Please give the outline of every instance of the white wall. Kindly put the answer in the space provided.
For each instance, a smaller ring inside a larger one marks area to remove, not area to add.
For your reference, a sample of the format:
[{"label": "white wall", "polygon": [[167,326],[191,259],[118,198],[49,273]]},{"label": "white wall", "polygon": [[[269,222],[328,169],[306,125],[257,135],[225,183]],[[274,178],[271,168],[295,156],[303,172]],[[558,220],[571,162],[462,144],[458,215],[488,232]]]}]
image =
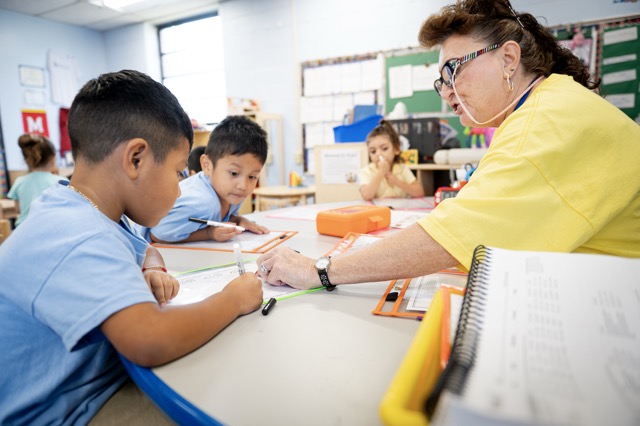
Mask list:
[{"label": "white wall", "polygon": [[124,69],[134,69],[145,73],[157,81],[162,81],[159,53],[159,49],[158,32],[157,27],[149,24],[129,25],[128,26],[103,33],[106,52],[107,66],[110,71],[118,71]]},{"label": "white wall", "polygon": [[[74,56],[79,66],[79,85],[106,70],[106,55],[102,35],[98,32],[74,26],[66,25],[0,9],[0,44],[1,48],[0,67],[0,115],[8,169],[27,170],[17,140],[23,131],[21,110],[26,109],[42,109],[46,110],[49,132],[53,143],[59,148],[59,109],[61,105],[52,104],[50,93],[51,86],[47,70],[47,53],[49,49]],[[45,69],[46,87],[42,89],[24,87],[20,85],[18,69],[19,65],[27,65]],[[26,105],[24,98],[24,90],[45,91],[46,105]]]}]

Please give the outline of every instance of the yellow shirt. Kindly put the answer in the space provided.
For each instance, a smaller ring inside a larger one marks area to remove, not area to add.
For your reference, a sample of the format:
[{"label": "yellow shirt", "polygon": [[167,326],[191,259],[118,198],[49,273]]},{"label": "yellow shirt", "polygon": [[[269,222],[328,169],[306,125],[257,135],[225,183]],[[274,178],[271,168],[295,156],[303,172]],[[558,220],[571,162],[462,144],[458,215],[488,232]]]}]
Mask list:
[{"label": "yellow shirt", "polygon": [[505,120],[495,133],[490,147],[469,182],[455,198],[445,200],[429,215],[419,221],[420,225],[468,270],[474,248],[480,244],[511,249],[608,254],[640,258],[640,126],[607,101],[575,82],[571,77],[553,74],[531,93],[525,103]]},{"label": "yellow shirt", "polygon": [[[390,185],[389,184],[386,179],[383,179],[380,184],[375,194],[374,198],[407,198],[408,194],[398,187]],[[394,163],[392,170],[392,173],[401,180],[408,183],[412,183],[417,179],[410,169],[403,164]],[[365,185],[371,182],[372,178],[378,173],[378,166],[374,163],[369,163],[368,166],[360,170],[359,175],[359,185]]]}]

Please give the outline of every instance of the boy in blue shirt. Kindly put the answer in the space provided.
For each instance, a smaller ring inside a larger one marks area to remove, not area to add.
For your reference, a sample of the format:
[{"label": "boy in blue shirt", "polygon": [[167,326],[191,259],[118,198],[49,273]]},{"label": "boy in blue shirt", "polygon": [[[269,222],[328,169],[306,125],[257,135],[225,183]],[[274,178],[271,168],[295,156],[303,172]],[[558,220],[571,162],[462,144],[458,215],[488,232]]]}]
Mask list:
[{"label": "boy in blue shirt", "polygon": [[147,241],[162,242],[185,242],[209,240],[226,241],[242,232],[233,227],[214,227],[188,220],[194,218],[219,222],[230,222],[258,234],[269,233],[267,229],[237,214],[244,199],[252,194],[267,156],[268,146],[266,132],[256,123],[244,116],[229,116],[220,122],[211,133],[204,155],[201,160],[202,171],[180,182],[181,195],[167,216],[155,227],[143,230],[143,234]]},{"label": "boy in blue shirt", "polygon": [[[99,411],[101,416],[113,406],[114,394],[131,385],[116,352],[137,364],[150,367],[167,363],[192,351],[209,340],[239,316],[254,311],[262,302],[262,282],[253,274],[247,273],[234,280],[221,292],[198,303],[177,307],[162,305],[177,293],[178,282],[167,273],[160,254],[132,231],[124,215],[145,226],[154,226],[168,212],[179,195],[179,176],[185,166],[193,135],[190,121],[174,96],[163,86],[142,73],[127,70],[100,76],[88,82],[74,99],[69,116],[69,132],[76,164],[70,184],[49,189],[34,203],[26,220],[0,247],[0,356],[0,424],[87,424]],[[145,416],[156,417],[159,411],[149,404],[149,413],[137,412],[123,424],[145,422]]]}]

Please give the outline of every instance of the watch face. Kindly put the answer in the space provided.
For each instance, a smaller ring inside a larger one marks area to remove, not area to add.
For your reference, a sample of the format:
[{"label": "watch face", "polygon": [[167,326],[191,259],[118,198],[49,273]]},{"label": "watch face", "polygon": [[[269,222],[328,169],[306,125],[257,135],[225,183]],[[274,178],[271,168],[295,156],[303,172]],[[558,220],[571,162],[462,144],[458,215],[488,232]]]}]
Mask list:
[{"label": "watch face", "polygon": [[315,266],[319,269],[326,269],[328,266],[330,262],[330,261],[328,258],[324,257],[317,260]]}]

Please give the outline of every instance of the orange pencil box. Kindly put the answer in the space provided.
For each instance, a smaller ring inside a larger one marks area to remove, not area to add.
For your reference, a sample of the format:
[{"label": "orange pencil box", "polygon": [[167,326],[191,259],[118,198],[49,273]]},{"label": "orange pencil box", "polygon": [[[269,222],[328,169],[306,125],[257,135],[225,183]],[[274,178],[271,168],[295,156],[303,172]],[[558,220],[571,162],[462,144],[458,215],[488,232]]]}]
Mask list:
[{"label": "orange pencil box", "polygon": [[386,206],[362,205],[357,205],[330,210],[322,211],[317,214],[316,223],[317,232],[321,234],[343,237],[350,232],[365,234],[389,227],[391,217],[390,208]]}]

